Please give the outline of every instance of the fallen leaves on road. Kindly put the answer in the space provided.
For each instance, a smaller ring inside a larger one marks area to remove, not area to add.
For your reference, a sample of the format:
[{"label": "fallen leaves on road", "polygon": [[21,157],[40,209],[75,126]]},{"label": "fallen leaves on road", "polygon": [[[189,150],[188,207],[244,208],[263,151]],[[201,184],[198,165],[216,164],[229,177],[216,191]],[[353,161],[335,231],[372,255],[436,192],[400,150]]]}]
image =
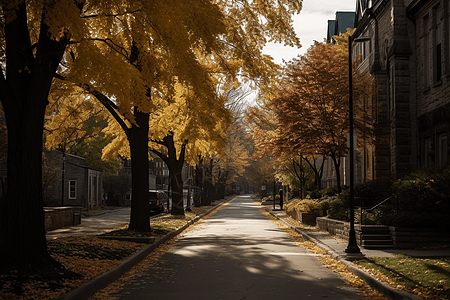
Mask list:
[{"label": "fallen leaves on road", "polygon": [[389,299],[382,295],[365,284],[363,280],[351,273],[346,266],[332,258],[327,252],[318,246],[316,244],[306,240],[301,234],[287,226],[283,222],[279,220],[274,217],[264,209],[260,209],[261,213],[269,219],[274,223],[280,228],[291,235],[295,240],[298,245],[306,249],[315,254],[318,254],[318,258],[321,263],[328,268],[337,273],[343,278],[348,285],[356,289],[365,297],[369,299],[378,300],[385,300]]},{"label": "fallen leaves on road", "polygon": [[[90,298],[90,300],[106,300],[104,299],[113,300],[118,298],[114,295],[122,288],[124,284],[131,281],[140,275],[161,259],[164,254],[172,249],[176,242],[176,240],[170,240],[162,244],[151,253],[142,261],[125,273],[117,280],[113,282],[103,289],[98,291],[95,295]],[[187,232],[191,230],[195,230],[201,227],[201,222],[207,219],[216,213],[219,209],[218,207],[210,212],[206,215],[202,217],[201,221],[194,226],[188,227],[180,236]],[[197,208],[205,211],[196,211],[196,214],[206,213],[211,207],[205,207]],[[229,202],[223,204],[220,208],[224,206],[229,204]],[[155,221],[152,223],[155,224]]]},{"label": "fallen leaves on road", "polygon": [[[71,276],[62,275],[52,279],[36,275],[30,276],[16,272],[0,275],[0,299],[16,300],[31,299],[45,300],[50,299],[55,299],[72,290],[94,279],[104,273],[116,267],[123,261],[133,254],[147,246],[146,244],[104,239],[93,236],[69,236],[48,241],[48,247],[49,253],[53,258],[64,266]],[[201,215],[211,210],[212,206],[203,206],[201,207],[192,207],[192,212],[188,212],[182,217],[174,216],[167,214],[151,220],[152,231],[151,235],[158,242],[165,234],[182,226],[197,215]],[[146,263],[151,263],[155,261],[170,248],[173,242],[169,241],[162,245],[145,259]],[[131,232],[124,227],[110,231],[111,236],[114,230],[119,235],[125,235]],[[98,295],[93,299],[109,299],[111,297]],[[138,268],[133,268],[128,274],[139,272]],[[146,236],[141,233],[134,233],[133,236]],[[217,209],[209,213],[205,218],[215,213]],[[119,284],[114,282],[110,287]]]}]

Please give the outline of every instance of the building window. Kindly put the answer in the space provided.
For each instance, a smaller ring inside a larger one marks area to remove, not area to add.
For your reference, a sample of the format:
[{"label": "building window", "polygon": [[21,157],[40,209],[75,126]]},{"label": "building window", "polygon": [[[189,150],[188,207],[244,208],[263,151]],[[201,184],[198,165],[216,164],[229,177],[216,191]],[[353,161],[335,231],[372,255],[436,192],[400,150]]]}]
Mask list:
[{"label": "building window", "polygon": [[428,46],[429,48],[429,21],[428,14],[423,20],[423,69],[424,67],[423,73],[423,77],[424,89],[427,89],[429,86],[430,58],[429,51]]},{"label": "building window", "polygon": [[439,5],[433,8],[433,66],[433,79],[435,83],[440,82],[442,73],[442,59],[441,54],[442,46],[442,22],[443,24],[442,15],[442,10]]},{"label": "building window", "polygon": [[439,158],[439,166],[442,167],[445,165],[448,159],[448,136],[447,134],[443,134],[439,136],[439,154],[438,152]]},{"label": "building window", "polygon": [[75,180],[69,180],[69,199],[76,199],[77,197],[77,181]]},{"label": "building window", "polygon": [[447,0],[444,5],[445,5],[445,10],[447,15],[447,19],[446,36],[447,56],[446,70],[448,74],[449,71],[450,73],[450,62],[449,64],[450,58],[450,0]]},{"label": "building window", "polygon": [[390,65],[389,74],[389,92],[388,111],[388,116],[391,120],[394,113],[395,93],[395,70],[393,65]]}]

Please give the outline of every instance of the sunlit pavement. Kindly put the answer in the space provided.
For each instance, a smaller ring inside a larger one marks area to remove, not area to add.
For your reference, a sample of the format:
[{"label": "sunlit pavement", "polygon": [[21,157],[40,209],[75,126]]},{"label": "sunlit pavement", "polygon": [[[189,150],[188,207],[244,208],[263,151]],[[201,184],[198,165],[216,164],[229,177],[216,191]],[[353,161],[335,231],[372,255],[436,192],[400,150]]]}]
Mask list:
[{"label": "sunlit pavement", "polygon": [[70,227],[58,229],[50,231],[46,234],[47,239],[51,239],[59,237],[69,236],[88,235],[98,235],[110,230],[129,224],[130,214],[130,207],[126,208],[108,211],[100,215],[87,217],[82,217],[81,224]]},{"label": "sunlit pavement", "polygon": [[353,289],[345,285],[342,279],[319,263],[315,255],[296,245],[292,238],[260,213],[259,206],[253,203],[255,199],[248,196],[239,196],[212,216],[178,239],[175,247],[167,253],[153,266],[138,277],[125,285],[116,296],[120,299],[224,299],[259,299],[364,299]]}]

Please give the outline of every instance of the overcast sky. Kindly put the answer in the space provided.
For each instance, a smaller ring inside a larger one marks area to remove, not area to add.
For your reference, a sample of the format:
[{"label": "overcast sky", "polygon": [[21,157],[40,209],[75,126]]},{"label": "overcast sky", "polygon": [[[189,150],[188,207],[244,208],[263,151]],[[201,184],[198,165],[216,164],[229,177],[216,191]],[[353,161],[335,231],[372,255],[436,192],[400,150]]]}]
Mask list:
[{"label": "overcast sky", "polygon": [[294,27],[302,45],[300,49],[288,47],[278,44],[269,44],[264,50],[265,53],[271,55],[276,63],[281,64],[282,60],[288,61],[300,54],[300,55],[304,54],[307,50],[314,42],[314,40],[321,42],[326,38],[327,32],[327,20],[334,20],[336,11],[355,11],[356,5],[356,0],[303,0],[303,7],[301,13],[298,15],[294,16]]}]

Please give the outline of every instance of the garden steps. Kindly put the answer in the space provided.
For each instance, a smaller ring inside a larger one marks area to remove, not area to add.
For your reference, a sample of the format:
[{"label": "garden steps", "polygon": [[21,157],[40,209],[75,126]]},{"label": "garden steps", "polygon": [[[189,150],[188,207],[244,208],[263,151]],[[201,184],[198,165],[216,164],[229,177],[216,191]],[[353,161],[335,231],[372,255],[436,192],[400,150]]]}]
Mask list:
[{"label": "garden steps", "polygon": [[361,244],[363,248],[370,249],[389,249],[394,248],[394,242],[390,234],[390,229],[386,226],[376,226],[364,225],[360,227],[361,232],[360,234]]}]

